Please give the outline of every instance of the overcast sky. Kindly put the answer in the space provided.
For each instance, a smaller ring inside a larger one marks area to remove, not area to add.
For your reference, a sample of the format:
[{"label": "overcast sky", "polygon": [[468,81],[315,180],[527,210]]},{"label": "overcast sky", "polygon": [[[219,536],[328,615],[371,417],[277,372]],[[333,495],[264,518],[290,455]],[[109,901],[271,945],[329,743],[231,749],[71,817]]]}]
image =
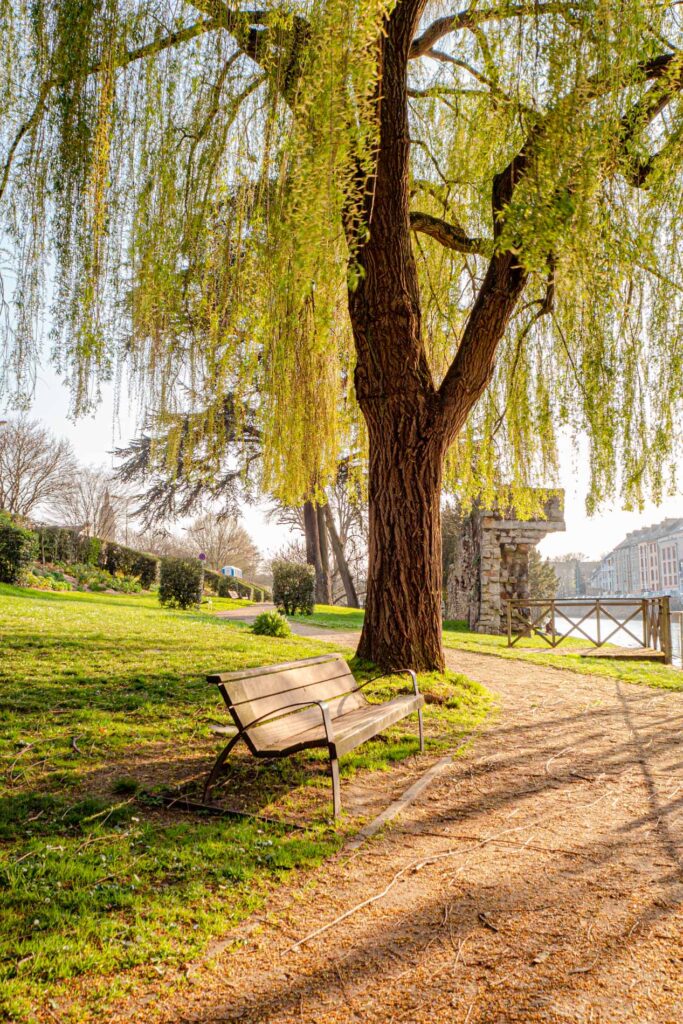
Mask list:
[{"label": "overcast sky", "polygon": [[[617,544],[628,531],[657,522],[669,516],[683,516],[683,491],[680,487],[676,497],[667,499],[661,506],[648,505],[642,513],[624,512],[617,506],[604,508],[599,515],[588,517],[585,511],[585,500],[588,481],[586,452],[573,452],[568,448],[563,451],[561,485],[565,490],[565,508],[566,532],[548,536],[539,547],[543,555],[553,557],[570,552],[581,552],[591,558],[599,558]],[[86,464],[113,466],[111,452],[115,446],[125,444],[135,432],[135,414],[124,404],[115,417],[112,389],[105,389],[102,403],[95,416],[80,420],[75,424],[68,419],[68,393],[58,377],[49,369],[40,374],[31,415],[42,421],[56,434],[70,438],[79,459]],[[290,535],[289,529],[268,522],[263,507],[245,509],[244,524],[263,553],[271,553],[287,541]],[[680,474],[683,479],[683,465]]]}]

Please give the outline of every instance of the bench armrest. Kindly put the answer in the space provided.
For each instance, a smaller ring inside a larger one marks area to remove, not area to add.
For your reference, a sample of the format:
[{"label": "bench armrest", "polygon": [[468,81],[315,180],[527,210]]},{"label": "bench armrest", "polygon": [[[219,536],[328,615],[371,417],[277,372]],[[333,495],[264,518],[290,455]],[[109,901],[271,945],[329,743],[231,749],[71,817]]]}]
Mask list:
[{"label": "bench armrest", "polygon": [[238,731],[239,735],[246,733],[252,728],[265,720],[274,721],[286,716],[288,712],[296,709],[300,709],[317,706],[320,710],[327,740],[331,743],[335,740],[332,727],[332,722],[329,710],[328,702],[324,700],[310,700],[303,702],[296,702],[281,708],[276,712],[270,711],[260,716],[252,721],[246,726],[240,727]]},{"label": "bench armrest", "polygon": [[415,695],[420,695],[417,679],[417,676],[414,670],[410,669],[400,669],[392,672],[384,673],[371,678],[358,686],[359,690],[380,679],[388,677],[392,675],[407,674],[411,677]]}]

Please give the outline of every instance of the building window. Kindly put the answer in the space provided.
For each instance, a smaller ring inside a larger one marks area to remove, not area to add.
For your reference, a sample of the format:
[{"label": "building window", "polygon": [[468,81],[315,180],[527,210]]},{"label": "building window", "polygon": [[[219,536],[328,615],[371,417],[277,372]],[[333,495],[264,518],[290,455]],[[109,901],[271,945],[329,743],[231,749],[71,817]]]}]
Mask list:
[{"label": "building window", "polygon": [[666,588],[676,588],[678,584],[677,545],[668,545],[662,547],[662,568],[663,586]]},{"label": "building window", "polygon": [[650,589],[647,552],[647,545],[643,543],[639,545],[639,559],[640,581],[640,586],[641,590],[646,590]]},{"label": "building window", "polygon": [[659,573],[659,559],[658,546],[656,542],[650,542],[648,546],[649,550],[650,589],[656,589],[660,586]]}]

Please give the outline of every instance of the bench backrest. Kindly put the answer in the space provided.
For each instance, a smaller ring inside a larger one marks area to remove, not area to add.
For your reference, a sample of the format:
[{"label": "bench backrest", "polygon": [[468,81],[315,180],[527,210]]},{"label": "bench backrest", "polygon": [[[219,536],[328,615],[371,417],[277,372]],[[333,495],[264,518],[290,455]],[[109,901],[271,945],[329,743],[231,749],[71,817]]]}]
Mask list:
[{"label": "bench backrest", "polygon": [[244,727],[264,716],[275,715],[292,704],[318,700],[333,700],[345,694],[351,695],[343,700],[345,712],[354,706],[360,706],[365,702],[346,660],[340,654],[331,654],[294,662],[267,666],[235,672],[214,674],[207,676],[208,681],[218,685],[229,708],[239,724]]}]

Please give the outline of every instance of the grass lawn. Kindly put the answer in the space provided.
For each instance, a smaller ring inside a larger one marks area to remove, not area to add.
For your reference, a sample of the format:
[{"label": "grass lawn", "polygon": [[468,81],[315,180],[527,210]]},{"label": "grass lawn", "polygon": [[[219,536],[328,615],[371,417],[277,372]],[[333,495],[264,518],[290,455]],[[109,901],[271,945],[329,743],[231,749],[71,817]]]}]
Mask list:
[{"label": "grass lawn", "polygon": [[[210,609],[194,612],[163,610],[154,596],[29,591],[0,585],[0,1007],[0,1018],[25,1021],[107,1019],[107,1005],[136,983],[192,956],[263,902],[269,890],[292,869],[316,865],[339,847],[343,834],[355,827],[347,821],[337,831],[330,826],[330,788],[324,756],[319,751],[268,764],[236,752],[216,797],[228,805],[281,820],[271,825],[252,819],[212,818],[165,809],[158,796],[170,787],[196,793],[221,743],[207,730],[211,721],[226,721],[216,693],[204,680],[205,673],[311,656],[334,648],[303,638],[274,639],[254,636],[241,624],[215,618],[213,612],[236,603],[215,598]],[[420,677],[430,705],[425,711],[428,749],[451,747],[484,719],[491,703],[485,689],[453,674]],[[416,724],[409,720],[342,759],[342,776],[386,768],[417,751]],[[387,698],[407,681],[397,678],[377,683],[371,696]],[[357,673],[368,675],[371,666],[355,665]]]},{"label": "grass lawn", "polygon": [[290,617],[297,621],[332,629],[350,629],[359,630],[363,627],[364,610],[338,606],[316,605],[315,612],[311,615],[297,615]]}]

